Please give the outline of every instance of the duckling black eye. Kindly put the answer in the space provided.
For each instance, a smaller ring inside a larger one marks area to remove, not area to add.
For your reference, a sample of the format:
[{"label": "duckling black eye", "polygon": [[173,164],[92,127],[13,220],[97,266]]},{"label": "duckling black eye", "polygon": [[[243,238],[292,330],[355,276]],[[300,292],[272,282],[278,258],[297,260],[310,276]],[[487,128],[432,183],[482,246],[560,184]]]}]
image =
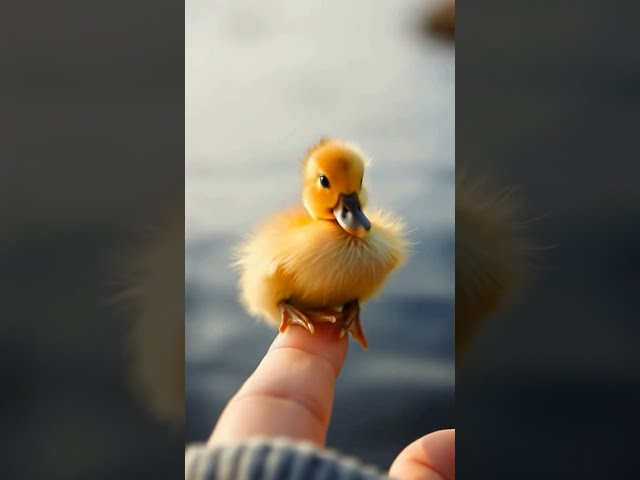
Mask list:
[{"label": "duckling black eye", "polygon": [[322,187],[325,188],[329,188],[330,184],[328,179],[326,176],[322,175],[319,178],[319,182]]}]

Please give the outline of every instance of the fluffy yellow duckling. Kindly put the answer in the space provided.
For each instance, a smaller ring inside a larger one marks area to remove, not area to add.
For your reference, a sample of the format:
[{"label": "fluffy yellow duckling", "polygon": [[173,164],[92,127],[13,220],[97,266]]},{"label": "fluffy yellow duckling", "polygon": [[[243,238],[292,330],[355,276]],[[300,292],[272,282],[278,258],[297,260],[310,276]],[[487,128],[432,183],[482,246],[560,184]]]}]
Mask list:
[{"label": "fluffy yellow duckling", "polygon": [[241,301],[249,313],[279,327],[283,333],[290,324],[301,325],[313,334],[314,323],[342,321],[341,338],[349,331],[366,351],[367,342],[360,323],[360,305],[379,291],[390,273],[400,266],[406,258],[407,244],[401,221],[381,213],[365,215],[363,210],[367,203],[367,192],[363,184],[366,156],[359,148],[346,142],[330,139],[323,139],[308,151],[303,163],[302,208],[293,209],[277,215],[261,227],[252,238],[239,247],[236,266],[241,272],[239,285]]}]

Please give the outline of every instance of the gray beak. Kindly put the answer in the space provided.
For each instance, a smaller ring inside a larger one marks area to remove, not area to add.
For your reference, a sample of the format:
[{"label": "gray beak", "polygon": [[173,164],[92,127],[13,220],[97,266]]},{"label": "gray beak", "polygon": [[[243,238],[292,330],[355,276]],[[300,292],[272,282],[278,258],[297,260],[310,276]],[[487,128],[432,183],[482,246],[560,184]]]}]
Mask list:
[{"label": "gray beak", "polygon": [[359,238],[365,237],[371,228],[371,224],[369,220],[364,214],[361,207],[357,193],[347,195],[341,194],[339,203],[333,211],[334,216],[343,229],[349,233]]}]

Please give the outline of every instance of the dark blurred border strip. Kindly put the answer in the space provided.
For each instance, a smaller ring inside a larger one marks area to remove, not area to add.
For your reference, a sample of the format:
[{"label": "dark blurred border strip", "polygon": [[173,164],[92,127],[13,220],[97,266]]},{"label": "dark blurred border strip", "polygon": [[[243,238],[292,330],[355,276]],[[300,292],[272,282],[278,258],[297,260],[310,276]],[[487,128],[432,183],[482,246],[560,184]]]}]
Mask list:
[{"label": "dark blurred border strip", "polygon": [[456,158],[458,175],[464,170],[472,180],[487,180],[489,198],[505,189],[519,203],[509,220],[528,243],[523,288],[511,304],[494,310],[470,333],[463,322],[456,323],[456,336],[465,339],[463,357],[456,367],[457,469],[458,478],[527,479],[554,478],[636,478],[635,446],[640,419],[637,406],[640,402],[640,324],[637,312],[638,261],[637,246],[640,242],[639,136],[640,132],[640,5],[636,2],[532,2],[503,0],[495,2],[458,2],[456,9],[457,78],[456,83]]},{"label": "dark blurred border strip", "polygon": [[[0,187],[0,378],[2,385],[3,464],[0,468],[0,478],[180,478],[183,467],[183,437],[180,425],[171,427],[156,419],[130,386],[131,364],[126,344],[133,328],[130,310],[112,302],[113,297],[133,283],[132,262],[125,266],[119,260],[139,254],[170,212],[177,215],[180,232],[184,226],[184,1],[160,0],[89,2],[78,1],[36,2],[26,0],[5,5],[0,16],[0,92],[1,98]],[[181,240],[163,251],[168,263],[184,265],[184,245]],[[184,301],[184,277],[177,277],[179,287],[170,292],[176,302]]]}]

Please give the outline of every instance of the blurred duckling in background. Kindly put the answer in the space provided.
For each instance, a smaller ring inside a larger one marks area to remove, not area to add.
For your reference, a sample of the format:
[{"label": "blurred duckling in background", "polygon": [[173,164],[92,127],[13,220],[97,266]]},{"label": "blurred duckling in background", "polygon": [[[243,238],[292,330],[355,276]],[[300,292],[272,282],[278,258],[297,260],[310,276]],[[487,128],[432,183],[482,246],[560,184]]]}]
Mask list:
[{"label": "blurred duckling in background", "polygon": [[128,382],[143,404],[155,418],[175,428],[181,428],[184,422],[185,383],[184,276],[184,204],[181,200],[168,215],[152,229],[146,237],[137,247],[122,254],[118,260],[125,288],[113,299],[130,310],[131,324],[126,342],[127,355],[130,361]]},{"label": "blurred duckling in background", "polygon": [[426,34],[436,34],[451,39],[455,39],[455,0],[443,0],[435,9],[431,9],[425,14],[423,22],[423,32]]},{"label": "blurred duckling in background", "polygon": [[360,306],[368,299],[380,291],[389,274],[402,265],[407,255],[407,244],[401,220],[382,213],[363,213],[367,203],[367,190],[363,184],[366,156],[356,145],[333,139],[322,139],[306,153],[302,170],[302,207],[283,212],[270,219],[247,241],[238,248],[236,266],[240,271],[239,285],[241,302],[249,313],[279,327],[281,333],[291,324],[299,325],[314,333],[314,323],[342,322],[341,338],[349,331],[366,351],[368,344],[360,322]]},{"label": "blurred duckling in background", "polygon": [[521,287],[526,266],[527,245],[515,220],[516,206],[507,193],[495,193],[481,182],[471,180],[467,172],[456,172],[455,239],[455,290],[456,360],[460,360],[466,354],[475,335],[493,313],[501,307],[512,300]]}]

